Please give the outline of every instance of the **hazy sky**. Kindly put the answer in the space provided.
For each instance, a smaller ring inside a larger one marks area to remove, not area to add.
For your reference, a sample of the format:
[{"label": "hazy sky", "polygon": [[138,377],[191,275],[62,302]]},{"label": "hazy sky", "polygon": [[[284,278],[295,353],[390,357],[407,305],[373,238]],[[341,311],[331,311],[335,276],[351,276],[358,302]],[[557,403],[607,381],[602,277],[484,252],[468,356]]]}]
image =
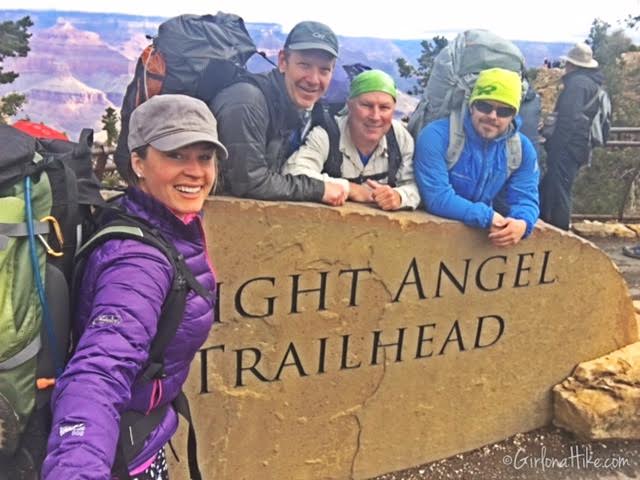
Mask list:
[{"label": "hazy sky", "polygon": [[[239,14],[248,22],[279,22],[287,32],[297,21],[313,19],[327,23],[340,35],[394,38],[429,38],[438,33],[451,37],[454,33],[470,28],[486,28],[500,35],[513,40],[573,41],[583,40],[588,33],[592,20],[598,16],[615,27],[621,26],[619,22],[630,14],[640,15],[640,0],[522,0],[502,1],[457,0],[424,1],[408,0],[393,1],[331,0],[302,1],[298,0],[179,0],[175,1],[125,0],[93,1],[79,0],[0,0],[0,9],[48,9],[127,13],[154,16],[172,16],[184,13],[214,13],[218,10]],[[640,29],[629,32],[636,41],[640,41]]]}]

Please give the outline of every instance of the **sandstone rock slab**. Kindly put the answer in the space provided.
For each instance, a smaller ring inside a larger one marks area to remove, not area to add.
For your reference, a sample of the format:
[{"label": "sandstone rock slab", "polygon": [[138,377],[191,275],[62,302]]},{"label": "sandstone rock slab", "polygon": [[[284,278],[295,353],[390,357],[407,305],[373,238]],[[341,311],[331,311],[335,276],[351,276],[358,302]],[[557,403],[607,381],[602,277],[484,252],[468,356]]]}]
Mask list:
[{"label": "sandstone rock slab", "polygon": [[[200,461],[206,478],[236,479],[362,479],[443,458],[547,424],[553,419],[551,388],[569,375],[577,363],[612,351],[638,340],[634,309],[622,278],[604,252],[576,236],[541,224],[529,239],[508,250],[491,247],[484,232],[419,212],[386,213],[370,207],[350,204],[339,209],[307,204],[262,202],[217,197],[207,202],[205,215],[210,254],[219,276],[219,319],[193,366],[186,387],[199,428]],[[172,472],[177,479],[186,478],[183,467]]]},{"label": "sandstone rock slab", "polygon": [[583,439],[640,439],[640,341],[600,358],[579,364],[571,376],[554,388],[554,424],[571,431]]},{"label": "sandstone rock slab", "polygon": [[597,221],[588,221],[574,223],[571,227],[574,232],[581,236],[588,237],[614,237],[635,239],[637,236],[637,232],[628,226],[618,223],[605,223]]}]

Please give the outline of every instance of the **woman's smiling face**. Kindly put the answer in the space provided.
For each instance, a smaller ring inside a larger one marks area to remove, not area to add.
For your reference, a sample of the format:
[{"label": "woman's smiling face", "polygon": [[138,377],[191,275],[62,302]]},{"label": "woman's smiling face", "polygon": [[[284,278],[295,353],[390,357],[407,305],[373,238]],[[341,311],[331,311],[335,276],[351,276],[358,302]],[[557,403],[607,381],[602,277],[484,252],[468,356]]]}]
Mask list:
[{"label": "woman's smiling face", "polygon": [[199,142],[182,147],[172,151],[164,152],[149,145],[144,159],[134,152],[132,156],[132,166],[134,171],[139,178],[139,188],[162,203],[179,216],[195,213],[200,211],[215,182],[216,174],[216,151],[213,144],[206,142]]}]

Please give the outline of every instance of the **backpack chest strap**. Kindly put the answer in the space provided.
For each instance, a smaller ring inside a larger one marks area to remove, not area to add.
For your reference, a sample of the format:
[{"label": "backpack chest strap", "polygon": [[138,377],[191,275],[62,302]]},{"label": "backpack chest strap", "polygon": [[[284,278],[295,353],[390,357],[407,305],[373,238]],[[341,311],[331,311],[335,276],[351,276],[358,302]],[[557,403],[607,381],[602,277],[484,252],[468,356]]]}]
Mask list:
[{"label": "backpack chest strap", "polygon": [[[26,237],[29,235],[27,223],[0,223],[0,235],[8,237]],[[35,235],[41,235],[48,234],[50,230],[49,222],[35,221],[33,224],[33,230]]]},{"label": "backpack chest strap", "polygon": [[40,335],[36,335],[36,337],[23,349],[8,359],[0,363],[0,371],[4,371],[13,369],[29,360],[37,355],[41,347],[41,342]]}]

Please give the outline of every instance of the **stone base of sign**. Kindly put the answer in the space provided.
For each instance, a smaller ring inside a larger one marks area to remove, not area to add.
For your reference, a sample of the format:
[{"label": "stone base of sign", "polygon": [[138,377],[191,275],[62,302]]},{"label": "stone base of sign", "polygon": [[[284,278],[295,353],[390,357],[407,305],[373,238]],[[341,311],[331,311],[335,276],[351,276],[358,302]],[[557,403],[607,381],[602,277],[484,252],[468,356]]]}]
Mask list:
[{"label": "stone base of sign", "polygon": [[582,439],[640,439],[640,341],[600,358],[580,364],[570,377],[554,388],[554,424],[571,431]]},{"label": "stone base of sign", "polygon": [[572,230],[579,235],[585,237],[614,237],[634,239],[637,237],[637,229],[632,225],[626,225],[619,223],[605,223],[597,221],[592,221],[586,220],[586,221],[575,223],[571,226]]},{"label": "stone base of sign", "polygon": [[[199,456],[204,478],[231,479],[363,479],[454,455],[550,423],[553,413],[551,388],[570,375],[577,364],[615,350],[639,340],[634,311],[624,280],[607,256],[587,241],[544,225],[514,248],[492,248],[484,231],[419,212],[386,212],[353,203],[337,209],[318,205],[215,198],[207,202],[205,216],[210,255],[220,282],[219,320],[193,364],[186,387],[198,428]],[[187,479],[184,460],[172,473],[172,479]],[[175,442],[182,446],[184,435]]]}]

